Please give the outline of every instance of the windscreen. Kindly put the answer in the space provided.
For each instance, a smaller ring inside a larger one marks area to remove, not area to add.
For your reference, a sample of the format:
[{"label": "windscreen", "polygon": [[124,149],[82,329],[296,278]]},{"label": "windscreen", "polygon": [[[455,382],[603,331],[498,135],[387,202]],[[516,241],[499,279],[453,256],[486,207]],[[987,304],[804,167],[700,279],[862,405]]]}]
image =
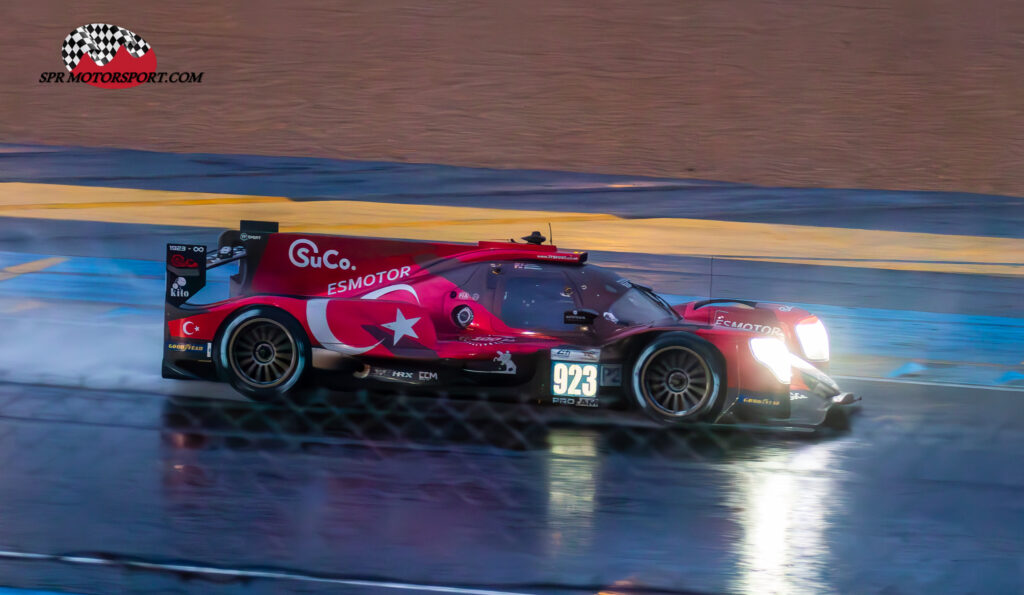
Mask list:
[{"label": "windscreen", "polygon": [[673,311],[650,294],[646,289],[635,285],[628,280],[609,270],[591,265],[577,268],[567,268],[567,274],[577,287],[581,307],[596,311],[601,319],[617,325],[627,326],[651,323],[678,318]]}]

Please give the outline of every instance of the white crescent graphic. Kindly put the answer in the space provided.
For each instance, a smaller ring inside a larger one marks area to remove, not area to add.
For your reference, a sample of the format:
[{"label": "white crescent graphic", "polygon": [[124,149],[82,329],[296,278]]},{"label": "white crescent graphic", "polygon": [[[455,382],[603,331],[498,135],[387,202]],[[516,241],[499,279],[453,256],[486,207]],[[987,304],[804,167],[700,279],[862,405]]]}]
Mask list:
[{"label": "white crescent graphic", "polygon": [[376,299],[396,291],[406,291],[412,294],[419,305],[420,301],[414,287],[407,284],[398,284],[379,289],[366,294],[362,296],[362,299]]},{"label": "white crescent graphic", "polygon": [[364,347],[358,347],[347,345],[335,337],[329,327],[326,312],[330,299],[314,299],[308,301],[306,312],[307,322],[315,339],[327,349],[348,355],[357,355],[365,353],[373,349],[382,343],[383,339],[372,345]]},{"label": "white crescent graphic", "polygon": [[[182,328],[183,331],[186,336],[190,336],[199,330],[199,328],[192,320],[188,320],[183,323]],[[190,331],[190,324],[192,328]]]}]

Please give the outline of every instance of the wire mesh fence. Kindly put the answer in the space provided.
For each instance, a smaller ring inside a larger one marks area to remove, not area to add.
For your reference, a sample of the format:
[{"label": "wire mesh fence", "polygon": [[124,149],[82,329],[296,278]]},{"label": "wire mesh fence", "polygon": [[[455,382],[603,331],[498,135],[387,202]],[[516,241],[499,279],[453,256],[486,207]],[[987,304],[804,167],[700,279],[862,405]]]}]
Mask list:
[{"label": "wire mesh fence", "polygon": [[[342,393],[319,390],[300,399],[269,403],[184,396],[7,384],[0,386],[0,459],[8,481],[0,488],[0,508],[20,530],[6,531],[3,548],[10,551],[99,557],[112,561],[143,559],[236,567],[271,566],[309,574],[480,585],[552,584],[575,588],[578,570],[601,548],[595,534],[613,535],[618,529],[597,526],[647,499],[664,500],[646,492],[666,488],[681,490],[717,462],[794,448],[806,441],[793,436],[742,428],[666,427],[627,412],[606,412],[393,392]],[[658,522],[676,524],[682,513],[668,511],[654,524],[642,506],[640,523],[625,535],[661,535]],[[514,572],[514,559],[534,569],[524,575]],[[376,557],[356,543],[388,555]],[[36,531],[45,515],[48,532]]]}]

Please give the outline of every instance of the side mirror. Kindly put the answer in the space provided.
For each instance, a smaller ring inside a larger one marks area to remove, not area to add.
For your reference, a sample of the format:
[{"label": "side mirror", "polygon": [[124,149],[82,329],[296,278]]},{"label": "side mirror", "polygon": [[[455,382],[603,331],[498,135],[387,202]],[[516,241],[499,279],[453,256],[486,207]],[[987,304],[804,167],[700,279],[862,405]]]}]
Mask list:
[{"label": "side mirror", "polygon": [[498,286],[498,282],[501,277],[502,271],[502,265],[492,263],[490,270],[486,278],[486,285],[488,289],[494,289]]},{"label": "side mirror", "polygon": [[564,312],[563,319],[564,324],[571,325],[590,325],[600,316],[596,311],[587,309],[576,309],[574,310],[568,310]]}]

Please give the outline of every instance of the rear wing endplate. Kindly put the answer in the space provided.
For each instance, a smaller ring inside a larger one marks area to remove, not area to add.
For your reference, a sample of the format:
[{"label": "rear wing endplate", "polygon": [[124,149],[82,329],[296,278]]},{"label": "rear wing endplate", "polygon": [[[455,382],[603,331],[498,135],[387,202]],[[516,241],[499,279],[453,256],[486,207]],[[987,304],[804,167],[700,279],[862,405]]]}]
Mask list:
[{"label": "rear wing endplate", "polygon": [[207,248],[203,245],[175,244],[167,244],[166,263],[166,281],[165,300],[168,306],[179,307],[203,288],[206,283],[207,257]]}]

